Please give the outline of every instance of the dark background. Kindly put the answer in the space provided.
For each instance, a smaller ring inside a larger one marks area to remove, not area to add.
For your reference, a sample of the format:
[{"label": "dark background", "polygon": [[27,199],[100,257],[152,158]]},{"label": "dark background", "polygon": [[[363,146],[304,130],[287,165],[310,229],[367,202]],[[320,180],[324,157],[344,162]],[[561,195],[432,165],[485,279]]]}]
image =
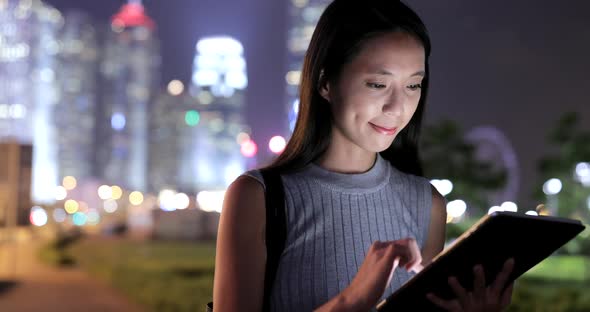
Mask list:
[{"label": "dark background", "polygon": [[[544,138],[562,112],[578,111],[587,130],[590,119],[590,103],[588,95],[590,88],[590,59],[590,0],[548,1],[522,0],[517,1],[427,0],[406,0],[421,16],[429,29],[433,43],[431,62],[431,88],[425,121],[431,122],[441,119],[454,119],[466,130],[476,126],[487,125],[495,126],[506,134],[515,149],[521,169],[521,182],[518,202],[523,210],[534,203],[530,200],[533,184],[536,180],[535,163],[538,158],[552,151]],[[252,127],[254,140],[266,143],[271,136],[282,133],[286,123],[285,109],[286,35],[287,0],[145,0],[144,4],[148,13],[157,22],[163,60],[162,85],[175,78],[190,83],[195,42],[204,36],[225,34],[235,37],[245,45],[249,80],[246,118]],[[118,0],[85,1],[73,0],[45,0],[62,11],[73,8],[81,9],[91,15],[97,24],[108,28],[108,20],[125,1]]]}]

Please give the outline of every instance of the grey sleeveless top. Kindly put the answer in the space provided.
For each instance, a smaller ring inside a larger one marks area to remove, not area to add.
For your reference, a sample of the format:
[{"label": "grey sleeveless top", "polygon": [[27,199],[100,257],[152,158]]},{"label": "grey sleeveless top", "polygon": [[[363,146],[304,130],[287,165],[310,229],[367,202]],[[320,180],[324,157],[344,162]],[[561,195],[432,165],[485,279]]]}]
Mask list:
[{"label": "grey sleeveless top", "polygon": [[[400,172],[379,155],[374,165],[369,171],[359,174],[345,174],[328,171],[314,164],[297,173],[281,176],[284,184],[287,222],[287,238],[281,258],[271,296],[271,311],[310,311],[330,300],[348,286],[358,271],[371,244],[376,240],[385,241],[414,237],[421,249],[424,245],[429,225],[432,202],[432,193],[429,181],[424,178]],[[382,299],[391,294],[413,275],[402,269],[397,269],[391,282]],[[259,171],[253,170],[244,174],[254,178],[264,185]]]}]

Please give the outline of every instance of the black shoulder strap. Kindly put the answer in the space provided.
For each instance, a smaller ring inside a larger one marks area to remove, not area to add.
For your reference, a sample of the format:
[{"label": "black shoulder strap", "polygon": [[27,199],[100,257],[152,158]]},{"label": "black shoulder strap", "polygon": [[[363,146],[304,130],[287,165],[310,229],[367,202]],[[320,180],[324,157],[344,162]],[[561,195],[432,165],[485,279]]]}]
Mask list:
[{"label": "black shoulder strap", "polygon": [[270,312],[270,298],[278,267],[280,258],[285,246],[286,233],[285,195],[282,180],[280,174],[276,169],[263,169],[260,171],[264,180],[265,187],[266,225],[265,235],[267,254],[266,266],[264,283],[263,312]]}]

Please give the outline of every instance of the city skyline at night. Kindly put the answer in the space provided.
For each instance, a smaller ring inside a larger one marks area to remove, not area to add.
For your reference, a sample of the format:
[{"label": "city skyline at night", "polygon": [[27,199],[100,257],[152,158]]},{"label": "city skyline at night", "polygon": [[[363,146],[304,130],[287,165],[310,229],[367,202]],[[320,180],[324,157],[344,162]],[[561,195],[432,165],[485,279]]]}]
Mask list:
[{"label": "city skyline at night", "polygon": [[146,192],[148,160],[148,118],[155,94],[160,84],[160,45],[156,25],[139,1],[130,1],[114,14],[110,22],[110,31],[106,32],[100,66],[102,102],[98,123],[98,139],[96,147],[99,176],[109,183],[117,183],[127,188]]},{"label": "city skyline at night", "polygon": [[[99,207],[110,213],[128,205],[115,202],[133,192],[157,194],[163,191],[185,192],[194,196],[202,190],[223,190],[240,174],[257,162],[241,154],[240,142],[252,133],[243,120],[245,92],[248,82],[243,45],[238,41],[228,36],[204,38],[194,44],[194,70],[192,82],[186,86],[179,80],[171,81],[166,89],[160,89],[161,63],[157,25],[146,12],[140,1],[130,1],[113,13],[107,24],[96,20],[82,10],[68,10],[63,13],[40,1],[19,0],[2,9],[2,63],[0,67],[4,78],[13,78],[4,84],[6,98],[0,101],[0,125],[2,138],[33,145],[33,202],[39,204],[64,201],[68,213],[95,211]],[[112,189],[112,196],[100,191],[100,183]],[[138,195],[128,195],[132,205],[139,205]],[[32,85],[31,92],[25,89],[25,85]]]},{"label": "city skyline at night", "polygon": [[[529,0],[514,5],[510,11],[502,10],[499,4],[458,1],[444,5],[418,0],[407,2],[421,14],[430,31],[434,48],[431,60],[432,78],[426,117],[426,123],[447,118],[455,120],[466,129],[488,125],[500,129],[512,143],[521,166],[519,201],[531,204],[530,193],[536,178],[535,161],[547,152],[546,137],[549,126],[555,122],[560,113],[567,111],[578,111],[585,122],[590,114],[589,105],[583,105],[588,84],[583,71],[585,60],[579,56],[588,54],[590,40],[577,40],[589,37],[590,25],[581,12],[587,12],[589,4],[583,1],[572,1],[565,6],[554,3],[538,4]],[[289,118],[285,110],[285,75],[289,70],[287,58],[288,26],[288,2],[258,0],[241,4],[239,10],[235,9],[237,4],[231,1],[177,1],[173,6],[160,1],[147,0],[142,2],[157,24],[162,43],[162,87],[175,78],[190,84],[194,44],[202,37],[223,34],[231,35],[243,42],[248,66],[249,85],[246,95],[247,106],[244,117],[252,126],[252,138],[259,143],[261,156],[272,157],[265,147],[272,135],[285,134]],[[108,21],[124,2],[115,0],[98,3],[63,0],[46,1],[63,12],[72,9],[81,9],[98,21]],[[557,21],[551,28],[542,21],[549,14]],[[572,78],[561,79],[565,75]]]}]

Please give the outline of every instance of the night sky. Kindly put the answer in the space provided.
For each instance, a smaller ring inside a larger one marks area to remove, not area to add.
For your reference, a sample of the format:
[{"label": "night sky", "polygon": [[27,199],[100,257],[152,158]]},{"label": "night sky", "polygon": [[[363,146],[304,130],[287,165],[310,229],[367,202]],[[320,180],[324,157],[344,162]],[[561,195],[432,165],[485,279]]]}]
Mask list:
[{"label": "night sky", "polygon": [[[535,162],[540,156],[551,152],[545,141],[547,130],[552,127],[560,114],[567,111],[578,111],[583,119],[585,129],[590,129],[590,75],[590,0],[547,1],[525,0],[516,1],[429,0],[406,0],[421,16],[429,29],[433,45],[431,60],[431,86],[425,121],[430,122],[445,118],[458,121],[464,129],[485,125],[495,126],[505,133],[515,149],[521,169],[520,201],[521,209],[529,209],[533,204],[529,199],[535,180]],[[283,130],[284,112],[287,0],[144,0],[147,13],[157,22],[163,60],[162,85],[173,79],[180,79],[186,83],[190,81],[194,44],[204,36],[225,34],[238,38],[245,46],[249,78],[247,119],[252,126],[254,139],[262,143]],[[117,0],[85,1],[74,0],[47,0],[46,2],[63,11],[74,8],[86,11],[99,23],[105,24],[124,2]]]}]

